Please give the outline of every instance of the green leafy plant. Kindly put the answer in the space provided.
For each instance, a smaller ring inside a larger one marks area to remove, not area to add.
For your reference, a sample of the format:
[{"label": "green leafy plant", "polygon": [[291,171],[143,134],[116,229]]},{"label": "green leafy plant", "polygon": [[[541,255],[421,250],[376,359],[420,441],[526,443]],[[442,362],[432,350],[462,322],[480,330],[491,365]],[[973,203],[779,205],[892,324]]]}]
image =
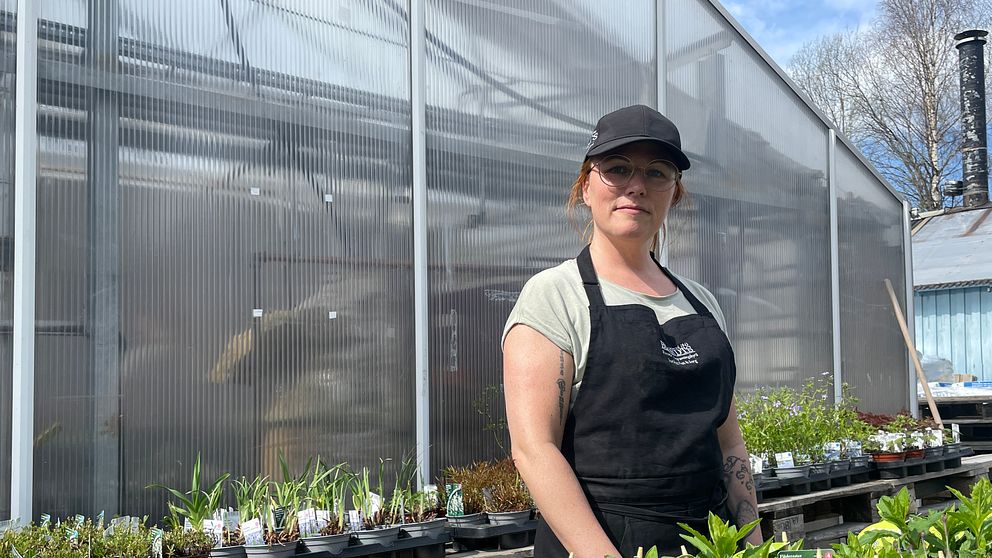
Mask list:
[{"label": "green leafy plant", "polygon": [[714,513],[709,512],[707,525],[709,532],[708,537],[685,523],[678,523],[679,527],[689,533],[679,535],[699,551],[698,558],[728,558],[738,556],[742,558],[750,558],[767,557],[771,548],[772,540],[766,541],[762,545],[739,551],[738,546],[760,522],[760,518],[739,528],[724,521]]},{"label": "green leafy plant", "polygon": [[947,512],[949,541],[954,539],[953,534],[961,533],[963,541],[959,550],[963,552],[968,551],[973,552],[975,556],[988,556],[990,552],[990,542],[992,542],[992,482],[987,478],[983,478],[971,487],[971,495],[967,496],[955,489],[947,487],[958,500],[958,505]]},{"label": "green leafy plant", "polygon": [[219,476],[206,488],[201,488],[201,459],[198,453],[193,469],[190,491],[184,492],[159,484],[153,484],[146,487],[163,489],[170,493],[177,502],[169,501],[168,505],[170,512],[169,522],[175,530],[182,527],[179,517],[187,518],[194,529],[202,529],[203,520],[209,519],[218,508],[224,488],[224,482],[230,477],[230,473],[224,473]]},{"label": "green leafy plant", "polygon": [[266,514],[269,490],[268,476],[257,476],[249,481],[245,476],[231,482],[232,488],[241,521],[246,521],[256,518],[262,519]]},{"label": "green leafy plant", "polygon": [[208,556],[214,543],[210,536],[201,530],[195,528],[190,530],[178,529],[170,529],[164,533],[162,545],[163,554],[164,558],[196,558]]}]

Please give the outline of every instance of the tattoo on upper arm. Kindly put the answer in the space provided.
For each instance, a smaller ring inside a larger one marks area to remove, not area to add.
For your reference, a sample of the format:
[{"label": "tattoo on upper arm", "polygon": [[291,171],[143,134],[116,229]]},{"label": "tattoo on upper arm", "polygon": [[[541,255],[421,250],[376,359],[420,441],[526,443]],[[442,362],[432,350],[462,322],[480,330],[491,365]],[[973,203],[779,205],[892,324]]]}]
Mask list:
[{"label": "tattoo on upper arm", "polygon": [[556,383],[559,390],[558,398],[559,414],[559,419],[560,423],[564,423],[565,393],[566,382],[564,378],[565,374],[565,368],[564,351],[560,349],[559,359],[560,377],[558,378]]}]

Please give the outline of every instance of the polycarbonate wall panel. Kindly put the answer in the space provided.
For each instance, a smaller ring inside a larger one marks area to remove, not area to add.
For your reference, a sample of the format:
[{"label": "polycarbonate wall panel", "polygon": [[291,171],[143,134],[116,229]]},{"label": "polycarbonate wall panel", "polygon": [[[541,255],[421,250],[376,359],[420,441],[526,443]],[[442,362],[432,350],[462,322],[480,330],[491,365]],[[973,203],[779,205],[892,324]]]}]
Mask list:
[{"label": "polycarbonate wall panel", "polygon": [[504,323],[524,282],[537,271],[577,255],[582,243],[565,218],[563,207],[596,119],[610,110],[637,103],[652,105],[656,103],[654,28],[654,1],[626,2],[622,11],[593,0],[494,3],[427,1],[427,121],[430,358],[432,464],[434,469],[502,455],[488,426],[498,425],[503,418],[500,338]]},{"label": "polycarbonate wall panel", "polygon": [[684,179],[691,197],[672,212],[669,222],[671,268],[701,282],[715,295],[726,317],[728,334],[735,348],[738,369],[737,384],[742,391],[764,384],[796,386],[824,371],[832,370],[829,197],[827,179],[827,128],[709,2],[698,0],[674,0],[666,2],[667,112],[680,127],[683,145],[693,162]]},{"label": "polycarbonate wall panel", "polygon": [[313,455],[360,466],[402,456],[414,448],[413,332],[408,17],[406,3],[361,2],[272,4],[241,1],[209,4],[47,0],[41,8],[45,36],[40,47],[40,111],[38,319],[52,327],[38,334],[35,511],[60,515],[117,511],[163,515],[165,495],[143,488],[153,482],[185,486],[199,451],[206,475],[277,475],[280,451],[297,468]]},{"label": "polycarbonate wall panel", "polygon": [[836,185],[838,218],[841,330],[843,380],[854,388],[854,393],[862,402],[862,408],[877,412],[893,413],[909,408],[908,354],[883,280],[889,278],[904,313],[906,291],[903,212],[902,203],[889,193],[845,145],[838,141],[836,155]]},{"label": "polycarbonate wall panel", "polygon": [[[0,0],[0,323],[11,324],[13,317],[13,222],[15,99],[16,29],[16,0]],[[0,329],[0,520],[10,519],[11,443],[12,399],[12,356],[11,329],[5,326]]]}]

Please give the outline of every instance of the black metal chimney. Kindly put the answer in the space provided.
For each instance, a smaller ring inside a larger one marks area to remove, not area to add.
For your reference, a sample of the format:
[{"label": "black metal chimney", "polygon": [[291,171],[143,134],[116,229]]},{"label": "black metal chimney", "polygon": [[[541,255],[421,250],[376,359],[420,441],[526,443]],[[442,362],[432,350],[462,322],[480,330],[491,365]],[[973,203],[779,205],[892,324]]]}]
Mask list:
[{"label": "black metal chimney", "polygon": [[975,207],[986,205],[989,201],[988,180],[988,158],[984,55],[987,31],[975,29],[962,32],[955,35],[956,47],[959,51],[960,77],[960,101],[962,112],[962,154],[964,186],[964,206]]}]

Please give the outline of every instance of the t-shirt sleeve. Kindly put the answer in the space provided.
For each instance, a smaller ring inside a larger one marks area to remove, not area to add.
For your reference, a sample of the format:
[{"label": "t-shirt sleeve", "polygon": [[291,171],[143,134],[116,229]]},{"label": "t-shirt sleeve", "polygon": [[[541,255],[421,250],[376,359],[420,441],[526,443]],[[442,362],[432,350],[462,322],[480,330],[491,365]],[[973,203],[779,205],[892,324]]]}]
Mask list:
[{"label": "t-shirt sleeve", "polygon": [[570,354],[575,355],[578,340],[576,330],[569,313],[569,308],[562,289],[568,287],[561,284],[561,278],[551,270],[546,270],[532,277],[524,286],[506,322],[503,332],[501,344],[505,341],[506,335],[514,325],[521,324],[529,326],[543,335],[555,345]]}]

